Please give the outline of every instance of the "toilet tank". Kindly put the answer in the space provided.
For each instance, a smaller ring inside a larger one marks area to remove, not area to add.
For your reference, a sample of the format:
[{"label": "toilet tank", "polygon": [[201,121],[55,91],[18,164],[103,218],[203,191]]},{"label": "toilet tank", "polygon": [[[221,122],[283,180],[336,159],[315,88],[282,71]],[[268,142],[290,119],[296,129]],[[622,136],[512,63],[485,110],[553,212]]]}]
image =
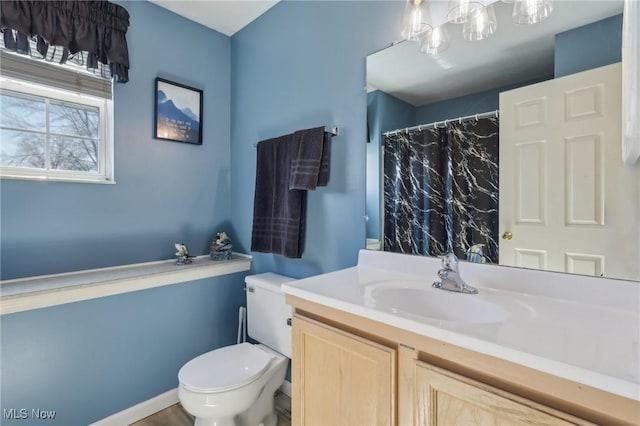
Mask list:
[{"label": "toilet tank", "polygon": [[295,280],[292,278],[273,273],[265,273],[256,275],[250,275],[245,278],[247,290],[247,311],[248,333],[250,337],[278,352],[290,358],[292,349],[291,338],[291,326],[287,324],[292,315],[291,307],[285,303],[285,296],[280,287],[283,283]]}]

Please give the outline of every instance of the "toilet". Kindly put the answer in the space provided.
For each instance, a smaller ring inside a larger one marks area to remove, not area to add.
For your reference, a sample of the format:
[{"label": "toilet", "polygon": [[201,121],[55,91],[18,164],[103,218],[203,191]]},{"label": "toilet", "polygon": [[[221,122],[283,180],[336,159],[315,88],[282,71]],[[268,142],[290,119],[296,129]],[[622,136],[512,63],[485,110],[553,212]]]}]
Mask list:
[{"label": "toilet", "polygon": [[184,409],[195,417],[195,426],[275,426],[277,422],[277,415],[274,408],[274,394],[284,381],[289,360],[291,356],[291,309],[285,302],[285,297],[280,288],[283,283],[293,281],[292,278],[272,273],[266,273],[246,277],[248,335],[261,344],[243,343],[224,347],[203,354],[187,362],[179,371],[178,397]]}]

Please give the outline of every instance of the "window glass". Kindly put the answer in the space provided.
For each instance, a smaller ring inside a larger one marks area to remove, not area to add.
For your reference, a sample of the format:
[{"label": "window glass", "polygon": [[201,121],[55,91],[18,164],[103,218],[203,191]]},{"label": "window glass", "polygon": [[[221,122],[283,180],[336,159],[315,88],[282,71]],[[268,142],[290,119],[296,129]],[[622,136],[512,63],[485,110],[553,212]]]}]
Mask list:
[{"label": "window glass", "polygon": [[0,128],[0,165],[10,167],[36,168],[45,169],[45,135],[36,133],[10,130]]},{"label": "window glass", "polygon": [[1,176],[30,179],[43,177],[64,180],[99,182],[112,181],[112,170],[110,162],[112,146],[106,121],[110,116],[110,100],[86,97],[72,92],[64,92],[8,81],[0,81],[0,155]]},{"label": "window glass", "polygon": [[45,102],[40,99],[36,99],[26,96],[20,96],[3,92],[0,97],[0,126],[4,128],[24,129],[44,131],[46,124],[46,113]]},{"label": "window glass", "polygon": [[98,173],[98,144],[96,140],[69,138],[54,136],[51,140],[50,146],[51,168],[58,170],[80,171]]},{"label": "window glass", "polygon": [[50,132],[58,134],[92,138],[98,139],[99,117],[99,112],[97,108],[90,109],[85,107],[71,105],[51,102],[49,111],[50,117]]}]

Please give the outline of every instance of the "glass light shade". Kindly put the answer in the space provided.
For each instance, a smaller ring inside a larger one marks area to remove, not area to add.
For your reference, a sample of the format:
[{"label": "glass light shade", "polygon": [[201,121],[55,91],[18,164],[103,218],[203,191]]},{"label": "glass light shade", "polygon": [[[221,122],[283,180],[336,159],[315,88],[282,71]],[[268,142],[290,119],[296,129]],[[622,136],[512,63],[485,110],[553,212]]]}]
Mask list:
[{"label": "glass light shade", "polygon": [[463,25],[463,39],[470,41],[477,41],[485,39],[491,36],[496,32],[497,26],[497,22],[494,10],[492,5],[488,5],[470,15],[469,20]]},{"label": "glass light shade", "polygon": [[542,21],[550,16],[553,10],[553,0],[515,0],[512,17],[514,23],[521,24],[534,24]]},{"label": "glass light shade", "polygon": [[403,23],[402,37],[407,40],[418,40],[421,34],[432,31],[430,11],[427,0],[407,0]]},{"label": "glass light shade", "polygon": [[461,24],[467,22],[468,18],[473,13],[483,8],[483,4],[478,1],[470,0],[449,0],[448,4],[448,8],[447,19],[450,23]]},{"label": "glass light shade", "polygon": [[436,55],[448,49],[449,45],[449,37],[446,23],[440,26],[433,29],[428,35],[421,37],[420,42],[420,51],[427,54],[432,55]]}]

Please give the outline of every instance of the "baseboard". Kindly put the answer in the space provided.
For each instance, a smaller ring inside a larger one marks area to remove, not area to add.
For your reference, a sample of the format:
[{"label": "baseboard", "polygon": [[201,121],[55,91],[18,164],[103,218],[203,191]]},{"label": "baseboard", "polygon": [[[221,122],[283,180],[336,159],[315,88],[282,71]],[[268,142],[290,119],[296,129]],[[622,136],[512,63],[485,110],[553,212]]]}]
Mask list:
[{"label": "baseboard", "polygon": [[[136,422],[165,409],[179,402],[177,388],[175,388],[155,397],[135,405],[89,425],[90,426],[101,426],[128,425]],[[291,382],[285,380],[279,389],[290,398],[292,386]]]},{"label": "baseboard", "polygon": [[176,388],[145,401],[91,424],[90,426],[102,426],[125,425],[129,425],[167,408],[179,402],[177,388]]},{"label": "baseboard", "polygon": [[290,381],[286,381],[286,379],[281,386],[280,389],[282,392],[291,398],[292,385]]}]

